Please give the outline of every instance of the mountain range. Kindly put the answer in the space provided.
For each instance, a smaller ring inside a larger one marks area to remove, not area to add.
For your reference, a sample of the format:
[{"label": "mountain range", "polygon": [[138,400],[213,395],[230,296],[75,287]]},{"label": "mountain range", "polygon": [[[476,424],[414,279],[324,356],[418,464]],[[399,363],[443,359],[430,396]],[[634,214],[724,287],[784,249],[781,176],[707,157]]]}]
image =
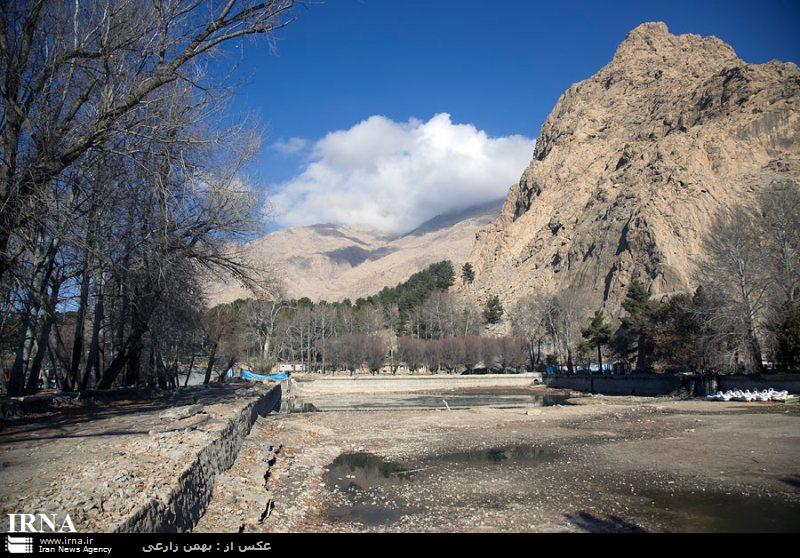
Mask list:
[{"label": "mountain range", "polygon": [[[354,299],[375,294],[385,286],[394,286],[430,264],[443,260],[450,260],[457,266],[466,261],[473,247],[477,231],[497,218],[503,200],[496,200],[456,212],[436,216],[409,232],[399,235],[387,235],[371,230],[332,224],[322,224],[282,229],[252,241],[242,247],[245,258],[255,266],[265,268],[282,283],[284,295],[289,298],[307,297],[313,300],[337,301],[346,298]],[[208,288],[211,304],[216,304],[250,296],[249,291],[233,280],[214,281]]]}]

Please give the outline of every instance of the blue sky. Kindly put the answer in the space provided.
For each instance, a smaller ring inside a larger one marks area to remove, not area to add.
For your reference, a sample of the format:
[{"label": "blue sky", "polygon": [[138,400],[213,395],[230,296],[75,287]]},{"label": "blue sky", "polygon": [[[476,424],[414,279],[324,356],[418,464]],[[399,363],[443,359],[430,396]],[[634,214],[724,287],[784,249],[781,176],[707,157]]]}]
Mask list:
[{"label": "blue sky", "polygon": [[[448,136],[454,141],[467,141],[484,133],[489,140],[509,136],[532,139],[562,91],[576,81],[587,78],[608,62],[628,31],[643,21],[665,21],[673,33],[715,34],[733,46],[739,56],[750,63],[772,60],[800,61],[800,1],[677,1],[652,3],[628,1],[592,2],[361,0],[332,0],[299,8],[297,21],[281,33],[273,55],[260,43],[246,44],[225,60],[238,62],[237,78],[243,80],[232,101],[230,114],[255,113],[262,126],[264,146],[249,172],[255,184],[275,189],[305,172],[315,163],[314,143],[332,131],[347,130],[377,114],[387,118],[372,124],[412,136],[417,139],[398,140],[399,149],[408,149],[409,141],[418,147],[432,116],[449,113],[452,125],[472,125],[474,130],[458,130]],[[513,164],[522,157],[521,143],[512,141]],[[524,163],[510,174],[518,176],[524,168]],[[492,152],[495,146],[488,145],[481,153]]]}]

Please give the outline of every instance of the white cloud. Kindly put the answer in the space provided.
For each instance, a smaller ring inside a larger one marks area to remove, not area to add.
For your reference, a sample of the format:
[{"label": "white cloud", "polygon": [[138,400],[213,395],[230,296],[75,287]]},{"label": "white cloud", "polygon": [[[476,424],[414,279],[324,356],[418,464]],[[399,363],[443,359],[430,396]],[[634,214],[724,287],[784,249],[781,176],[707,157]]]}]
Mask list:
[{"label": "white cloud", "polygon": [[471,124],[454,124],[449,114],[439,113],[426,122],[413,118],[401,124],[382,116],[372,116],[349,129],[331,132],[314,144],[309,161],[298,176],[278,185],[269,203],[273,215],[279,225],[290,226],[331,223],[371,228],[390,233],[407,232],[434,216],[504,197],[510,185],[517,180],[532,157],[534,140],[520,135],[491,137]]},{"label": "white cloud", "polygon": [[287,155],[294,154],[302,150],[306,147],[307,143],[305,139],[297,137],[293,137],[287,140],[279,139],[271,145],[272,149],[282,154]]}]

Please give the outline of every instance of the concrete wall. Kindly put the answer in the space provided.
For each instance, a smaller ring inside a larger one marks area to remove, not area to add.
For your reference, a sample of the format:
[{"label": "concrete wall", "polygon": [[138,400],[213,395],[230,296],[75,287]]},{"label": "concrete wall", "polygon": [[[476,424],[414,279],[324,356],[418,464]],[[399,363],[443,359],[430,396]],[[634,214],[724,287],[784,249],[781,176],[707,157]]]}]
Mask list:
[{"label": "concrete wall", "polygon": [[378,376],[317,376],[310,380],[308,376],[296,379],[296,394],[308,396],[341,393],[409,392],[470,387],[523,387],[532,385],[536,381],[541,381],[542,376],[539,372],[518,374],[454,375],[426,375]]},{"label": "concrete wall", "polygon": [[611,395],[665,395],[678,390],[681,386],[681,378],[677,376],[643,375],[593,375],[578,374],[574,375],[546,375],[544,381],[549,387],[590,392],[593,384],[593,392]]},{"label": "concrete wall", "polygon": [[[681,376],[661,375],[594,375],[593,392],[611,395],[667,395],[683,387]],[[717,377],[716,390],[748,389],[767,389],[786,390],[792,393],[800,393],[800,374],[772,374],[763,376],[751,375],[725,375]],[[549,387],[588,392],[592,391],[592,377],[584,374],[575,375],[546,375],[544,381]],[[703,395],[702,386],[697,385],[695,395]]]}]

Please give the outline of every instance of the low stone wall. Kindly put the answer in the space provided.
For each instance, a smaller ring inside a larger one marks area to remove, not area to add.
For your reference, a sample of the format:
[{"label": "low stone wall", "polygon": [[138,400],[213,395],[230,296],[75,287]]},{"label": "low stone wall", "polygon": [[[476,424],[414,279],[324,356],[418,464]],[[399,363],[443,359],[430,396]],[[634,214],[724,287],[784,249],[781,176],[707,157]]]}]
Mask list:
[{"label": "low stone wall", "polygon": [[574,375],[545,375],[544,380],[545,384],[552,388],[567,389],[611,395],[667,395],[681,388],[681,377],[677,376],[645,375],[598,375],[576,374]]},{"label": "low stone wall", "polygon": [[454,375],[446,375],[358,376],[321,376],[312,378],[305,376],[296,382],[297,394],[305,396],[344,393],[408,392],[471,387],[525,387],[541,381],[542,377],[541,373],[523,373],[518,374]]},{"label": "low stone wall", "polygon": [[276,385],[263,395],[247,405],[220,430],[211,442],[198,452],[197,456],[181,473],[169,493],[159,498],[153,498],[145,505],[137,509],[120,525],[114,530],[117,532],[183,532],[192,528],[203,514],[213,494],[214,479],[216,475],[232,466],[245,438],[259,416],[264,416],[279,409],[282,394],[280,385]]},{"label": "low stone wall", "polygon": [[720,376],[717,383],[720,390],[752,390],[756,389],[761,390],[772,388],[778,391],[785,390],[793,394],[800,394],[800,374],[767,374],[763,375],[740,375]]}]

